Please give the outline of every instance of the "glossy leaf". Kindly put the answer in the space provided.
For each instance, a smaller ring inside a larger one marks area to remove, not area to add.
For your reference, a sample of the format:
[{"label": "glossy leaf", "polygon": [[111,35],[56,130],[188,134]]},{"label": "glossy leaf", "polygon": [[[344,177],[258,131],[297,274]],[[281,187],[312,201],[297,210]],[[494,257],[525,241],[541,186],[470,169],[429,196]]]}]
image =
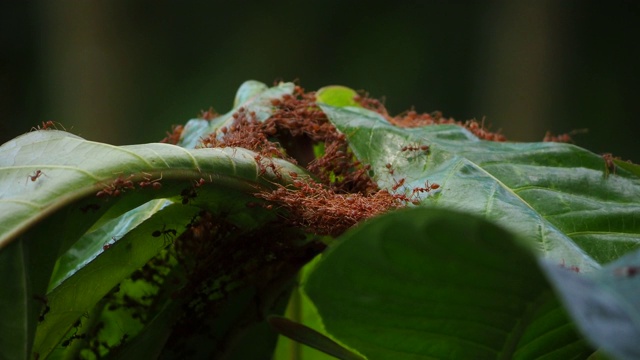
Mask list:
[{"label": "glossy leaf", "polygon": [[331,86],[324,87],[317,91],[316,96],[316,101],[322,103],[331,104],[338,107],[353,106],[361,106],[355,100],[356,96],[358,95],[357,92],[347,87],[335,85]]},{"label": "glossy leaf", "polygon": [[[188,150],[172,145],[155,143],[120,147],[88,141],[76,136],[56,130],[42,130],[29,133],[3,144],[0,148],[0,269],[2,273],[0,287],[13,290],[3,294],[0,315],[5,319],[0,326],[0,333],[12,335],[0,338],[0,348],[7,357],[18,359],[28,357],[38,319],[46,306],[45,297],[56,259],[67,251],[91,228],[98,228],[113,219],[155,198],[172,199],[179,203],[226,212],[240,225],[255,226],[258,218],[273,215],[246,208],[245,203],[254,199],[251,194],[261,188],[270,188],[275,183],[286,183],[290,181],[289,172],[305,173],[301,168],[274,158],[276,168],[282,168],[282,174],[275,174],[267,165],[273,160],[261,159],[266,163],[259,165],[255,159],[255,154],[244,149],[200,149]],[[99,192],[109,191],[113,196],[98,197]],[[158,188],[150,185],[154,180],[162,185]],[[32,179],[39,170],[40,176]]]},{"label": "glossy leaf", "polygon": [[294,340],[305,344],[314,348],[318,349],[339,359],[350,360],[363,360],[364,358],[343,347],[328,337],[306,326],[281,316],[272,316],[268,319],[270,325],[280,333]]},{"label": "glossy leaf", "polygon": [[640,178],[622,168],[607,176],[606,162],[601,157],[574,145],[555,143],[518,143],[482,141],[464,128],[454,125],[436,125],[413,128],[402,128],[392,125],[377,113],[357,107],[337,107],[321,103],[322,109],[341,132],[345,134],[356,157],[365,163],[371,164],[374,178],[380,186],[390,190],[404,179],[404,185],[397,190],[411,196],[415,188],[425,188],[426,182],[439,184],[439,189],[419,194],[422,204],[466,211],[483,216],[502,225],[523,237],[544,256],[559,264],[578,267],[583,271],[593,270],[640,245]]},{"label": "glossy leaf", "polygon": [[272,113],[272,108],[271,101],[280,98],[284,95],[293,93],[294,87],[294,83],[282,83],[271,88],[260,82],[252,80],[243,83],[237,92],[232,110],[209,121],[201,119],[193,119],[187,122],[183,131],[178,145],[187,148],[195,148],[199,143],[201,138],[207,136],[212,133],[216,133],[220,136],[219,129],[226,126],[230,126],[234,120],[233,114],[237,112],[239,108],[244,108],[248,113],[253,112],[256,116],[256,120],[263,121],[270,117]]},{"label": "glossy leaf", "polygon": [[344,235],[339,243],[326,252],[304,282],[304,289],[317,307],[323,321],[326,332],[370,359],[453,358],[493,359],[508,358],[529,359],[546,357],[563,358],[583,358],[592,352],[575,330],[537,265],[534,257],[513,235],[481,218],[442,209],[419,209],[391,213],[372,220]]}]

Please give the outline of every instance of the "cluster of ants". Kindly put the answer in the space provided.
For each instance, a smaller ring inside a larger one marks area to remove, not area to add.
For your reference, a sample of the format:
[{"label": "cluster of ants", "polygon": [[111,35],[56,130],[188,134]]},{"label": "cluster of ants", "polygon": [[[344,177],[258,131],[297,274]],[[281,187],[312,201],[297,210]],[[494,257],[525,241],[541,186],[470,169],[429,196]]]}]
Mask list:
[{"label": "cluster of ants", "polygon": [[[380,189],[370,176],[371,166],[356,160],[348,145],[344,134],[338,132],[315,102],[315,92],[306,92],[297,85],[293,93],[271,101],[273,115],[264,122],[258,121],[254,113],[241,108],[233,115],[233,123],[202,139],[201,147],[241,147],[257,152],[255,159],[261,176],[269,169],[280,179],[280,171],[271,159],[275,157],[303,165],[316,180],[300,180],[295,173],[289,173],[294,185],[286,187],[276,184],[276,189],[260,191],[254,195],[268,202],[261,205],[268,209],[281,208],[286,210],[286,220],[295,225],[301,225],[315,233],[336,235],[362,220],[410,202],[418,203],[417,194],[436,190],[440,185],[426,183],[424,187],[416,187],[410,195],[396,193],[405,179],[401,179],[391,190]],[[409,144],[401,148],[401,152],[414,152],[416,156],[429,155],[430,146],[422,144]],[[323,144],[324,153],[317,157],[312,154],[313,144]],[[375,100],[360,98],[371,106],[375,106]],[[246,206],[256,206],[253,201]]]},{"label": "cluster of ants", "polygon": [[[135,185],[132,179],[136,176],[132,174],[125,178],[121,176],[119,176],[109,184],[105,186],[99,191],[95,194],[98,198],[115,197],[119,196],[127,190],[131,190],[135,189]],[[143,173],[144,175],[143,180],[138,183],[138,187],[142,188],[150,187],[157,190],[162,189],[162,185],[159,181],[162,180],[162,175],[156,179],[151,179],[150,174]]]}]

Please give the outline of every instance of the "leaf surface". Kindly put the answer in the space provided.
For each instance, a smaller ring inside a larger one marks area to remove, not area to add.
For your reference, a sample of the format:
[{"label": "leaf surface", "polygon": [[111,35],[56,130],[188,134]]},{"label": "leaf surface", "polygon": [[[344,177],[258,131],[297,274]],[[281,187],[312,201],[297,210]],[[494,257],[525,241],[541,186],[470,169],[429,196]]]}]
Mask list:
[{"label": "leaf surface", "polygon": [[202,119],[192,119],[186,124],[181,136],[179,145],[185,148],[194,148],[199,145],[201,138],[208,136],[215,132],[219,138],[222,135],[219,130],[224,127],[228,127],[233,123],[234,119],[233,115],[241,108],[245,109],[247,113],[254,113],[257,121],[263,121],[267,119],[271,116],[273,107],[271,101],[293,93],[294,87],[294,83],[281,83],[271,88],[260,82],[251,80],[243,83],[236,93],[233,109],[228,112],[209,121]]},{"label": "leaf surface", "polygon": [[[573,145],[556,143],[525,143],[493,142],[480,140],[465,128],[454,125],[436,125],[413,128],[402,128],[392,125],[377,113],[358,107],[337,107],[320,103],[322,109],[341,132],[345,134],[356,157],[363,162],[371,165],[374,178],[381,187],[391,190],[403,181],[397,191],[411,197],[414,188],[424,188],[427,182],[441,185],[437,190],[416,193],[422,204],[467,211],[496,222],[522,236],[545,257],[568,266],[576,266],[583,271],[593,270],[640,245],[640,177],[621,168],[614,174],[607,174],[606,162],[599,156]],[[420,146],[429,146],[428,151],[420,150]]]},{"label": "leaf surface", "polygon": [[371,359],[458,358],[490,359],[583,358],[593,352],[576,331],[537,265],[534,258],[513,235],[481,218],[447,210],[419,208],[387,214],[372,220],[345,234],[338,243],[325,253],[305,280],[304,289],[316,306],[324,324],[324,330],[348,346]]},{"label": "leaf surface", "polygon": [[[287,162],[276,159],[263,159],[258,163],[253,152],[243,149],[185,149],[177,146],[159,143],[125,146],[116,146],[88,141],[65,132],[53,130],[32,131],[0,146],[0,268],[2,272],[0,287],[13,290],[3,294],[0,315],[5,319],[0,326],[0,333],[13,335],[0,339],[2,353],[16,359],[29,357],[37,322],[47,307],[46,293],[56,260],[71,248],[91,228],[96,229],[127,212],[151,200],[161,198],[170,199],[185,207],[190,206],[228,212],[232,220],[241,226],[257,226],[258,219],[275,215],[247,208],[245,203],[254,199],[251,194],[260,189],[272,188],[275,182],[285,184],[291,181],[290,172],[304,174],[304,170]],[[104,231],[108,237],[88,240],[93,248],[101,246],[118,234]],[[172,223],[156,224],[146,236]],[[274,173],[268,165],[272,160],[282,173]],[[190,219],[176,217],[183,229]],[[90,262],[89,254],[80,255]],[[158,182],[161,186],[153,187],[151,182]],[[181,211],[186,216],[190,216],[188,211]],[[107,196],[97,196],[108,191]],[[31,180],[40,171],[40,176]]]}]

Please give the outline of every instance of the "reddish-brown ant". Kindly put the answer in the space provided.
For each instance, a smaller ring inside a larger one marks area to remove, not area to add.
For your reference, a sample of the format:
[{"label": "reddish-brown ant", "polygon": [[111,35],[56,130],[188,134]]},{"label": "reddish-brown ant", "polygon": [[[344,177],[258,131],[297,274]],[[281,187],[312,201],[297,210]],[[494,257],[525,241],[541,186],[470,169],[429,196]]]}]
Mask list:
[{"label": "reddish-brown ant", "polygon": [[405,183],[405,179],[403,178],[402,177],[399,181],[395,181],[394,179],[395,184],[392,188],[393,191],[395,191],[399,188]]},{"label": "reddish-brown ant", "polygon": [[33,175],[28,175],[27,178],[27,183],[29,179],[30,180],[33,182],[34,182],[43,175],[46,176],[47,176],[45,173],[38,169],[38,171],[37,169]]},{"label": "reddish-brown ant", "polygon": [[418,187],[414,188],[412,193],[414,194],[418,193],[429,192],[436,189],[440,188],[440,185],[435,183],[428,184],[430,183],[427,180],[425,183],[425,187]]},{"label": "reddish-brown ant", "polygon": [[150,186],[154,188],[156,190],[158,190],[162,188],[162,183],[161,185],[160,180],[162,180],[162,174],[159,175],[161,176],[157,179],[151,180],[150,178],[150,174],[144,173],[145,175],[149,175],[144,177],[144,181],[141,181],[139,184],[140,187],[143,188]]},{"label": "reddish-brown ant", "polygon": [[639,274],[640,274],[640,266],[626,266],[619,268],[615,269],[614,273],[616,276],[625,277],[633,277]]},{"label": "reddish-brown ant", "polygon": [[388,162],[385,166],[387,169],[390,175],[393,175],[394,173],[394,169],[393,169],[391,164],[389,163]]},{"label": "reddish-brown ant", "polygon": [[200,180],[195,181],[194,187],[197,188],[205,184],[207,182],[202,178],[198,179]]},{"label": "reddish-brown ant", "polygon": [[605,162],[605,179],[611,173],[615,175],[616,167],[615,163],[614,162],[615,159],[611,153],[606,153],[602,155],[602,157]]},{"label": "reddish-brown ant", "polygon": [[183,126],[181,125],[173,125],[172,128],[171,133],[166,131],[167,137],[160,141],[162,143],[167,143],[176,145],[179,141],[183,130]]},{"label": "reddish-brown ant", "polygon": [[133,183],[130,179],[135,175],[130,175],[127,179],[120,176],[96,194],[97,197],[102,198],[107,196],[111,196],[115,197],[118,196],[127,189],[136,189]]},{"label": "reddish-brown ant", "polygon": [[112,236],[111,241],[112,239],[113,243],[111,243],[108,241],[104,243],[103,247],[103,251],[109,250],[108,249],[112,246],[113,246],[116,241],[117,241],[115,236]]},{"label": "reddish-brown ant", "polygon": [[579,267],[575,265],[572,265],[568,267],[565,264],[565,262],[563,258],[561,265],[560,263],[560,267],[565,268],[569,270],[574,272],[579,273],[580,271]]},{"label": "reddish-brown ant", "polygon": [[[43,121],[41,127],[40,125],[31,128],[31,131],[38,130],[46,130],[54,128],[52,129],[57,129],[57,127],[54,121],[50,120],[46,121]],[[62,124],[58,123],[62,128],[62,129],[66,131],[66,130]]]}]

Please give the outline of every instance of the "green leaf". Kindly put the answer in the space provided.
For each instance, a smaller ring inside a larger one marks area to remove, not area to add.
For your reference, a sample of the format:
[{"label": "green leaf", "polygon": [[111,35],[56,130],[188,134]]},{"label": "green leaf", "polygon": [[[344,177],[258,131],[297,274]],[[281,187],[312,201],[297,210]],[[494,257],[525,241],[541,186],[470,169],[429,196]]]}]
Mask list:
[{"label": "green leaf", "polygon": [[[187,150],[177,146],[157,143],[121,147],[88,141],[68,133],[54,130],[42,130],[28,133],[0,146],[0,267],[1,273],[0,288],[12,290],[3,294],[0,315],[4,320],[0,326],[0,333],[12,335],[0,337],[0,346],[3,356],[16,359],[29,357],[38,318],[47,306],[45,298],[54,266],[59,256],[68,251],[90,228],[98,229],[109,221],[151,200],[159,198],[171,199],[182,205],[228,212],[232,221],[240,226],[256,226],[260,218],[275,216],[259,209],[247,209],[245,203],[254,199],[251,194],[260,189],[272,188],[275,183],[287,184],[291,182],[290,172],[304,174],[304,170],[279,159],[261,159],[265,163],[256,164],[255,153],[242,149],[199,149]],[[102,246],[106,239],[94,239],[91,246]],[[272,160],[281,173],[275,174],[269,166]],[[155,181],[161,184],[161,189],[149,184]],[[164,228],[157,223],[156,228],[145,235]],[[114,196],[97,197],[106,191]]]},{"label": "green leaf", "polygon": [[[317,310],[309,298],[303,294],[302,288],[298,285],[293,290],[289,300],[289,304],[284,314],[285,317],[312,329],[322,329],[322,322]],[[316,360],[329,360],[334,359],[334,357],[313,347],[305,345],[302,340],[298,342],[287,336],[281,335],[274,353],[274,359],[293,359]],[[298,278],[304,278],[306,273],[315,267],[315,262],[321,257],[318,256],[304,266],[300,271]]]},{"label": "green leaf", "polygon": [[286,336],[291,339],[298,341],[316,349],[320,350],[339,359],[350,360],[363,360],[364,358],[343,347],[336,342],[321,333],[301,324],[280,316],[270,316],[268,320],[270,325],[281,334]]},{"label": "green leaf", "polygon": [[[157,212],[148,221],[141,221],[107,249],[96,254],[85,250],[85,245],[90,249],[95,247],[94,236],[99,234],[89,234],[81,239],[74,249],[70,249],[69,253],[62,257],[60,263],[68,267],[74,264],[78,266],[71,271],[67,272],[59,284],[53,283],[53,288],[47,295],[50,310],[38,328],[33,350],[42,355],[49,354],[71,328],[73,323],[96,304],[111,290],[165,248],[169,239],[162,236],[154,237],[152,232],[164,228],[177,229],[176,237],[180,235],[189,219],[198,213],[199,208],[177,204],[173,204]],[[144,217],[149,213],[144,211],[137,212],[133,211],[124,215],[122,219],[115,219],[119,223],[140,220],[132,217]],[[103,238],[99,236],[98,246]],[[72,253],[78,259],[71,259]]]},{"label": "green leaf", "polygon": [[640,165],[625,161],[616,159],[613,160],[614,164],[627,171],[634,174],[638,177],[640,177]]},{"label": "green leaf", "polygon": [[[454,125],[437,125],[414,128],[401,128],[390,124],[381,115],[365,109],[350,107],[341,108],[320,104],[322,109],[341,132],[345,134],[356,157],[365,163],[371,164],[375,179],[381,187],[391,190],[404,179],[404,185],[397,190],[411,197],[414,188],[425,188],[426,182],[441,185],[436,191],[418,193],[422,204],[467,211],[497,222],[525,238],[546,257],[555,262],[578,267],[583,271],[589,271],[640,246],[640,177],[622,169],[606,177],[606,165],[602,157],[573,145],[556,143],[505,143],[480,140],[464,128]],[[422,150],[420,146],[429,146],[429,151]]]},{"label": "green leaf", "polygon": [[372,220],[345,234],[337,244],[324,254],[304,283],[304,289],[319,311],[327,333],[370,359],[399,359],[422,358],[527,359],[546,357],[563,358],[583,358],[592,352],[575,330],[537,265],[534,256],[510,233],[481,218],[447,210],[418,208],[388,214]]},{"label": "green leaf", "polygon": [[316,100],[317,102],[339,107],[351,106],[360,107],[359,103],[355,101],[356,96],[358,95],[357,92],[347,87],[335,85],[324,87],[317,91],[316,96]]},{"label": "green leaf", "polygon": [[221,136],[219,129],[230,125],[234,122],[233,114],[237,112],[239,108],[244,108],[248,113],[255,112],[256,120],[260,121],[264,121],[272,115],[272,100],[281,98],[285,95],[291,95],[295,87],[293,83],[282,83],[269,89],[265,84],[251,80],[242,84],[236,95],[233,109],[226,113],[210,121],[199,119],[193,119],[187,122],[181,135],[181,139],[178,145],[187,148],[195,148],[203,137],[209,136],[212,132]]}]

